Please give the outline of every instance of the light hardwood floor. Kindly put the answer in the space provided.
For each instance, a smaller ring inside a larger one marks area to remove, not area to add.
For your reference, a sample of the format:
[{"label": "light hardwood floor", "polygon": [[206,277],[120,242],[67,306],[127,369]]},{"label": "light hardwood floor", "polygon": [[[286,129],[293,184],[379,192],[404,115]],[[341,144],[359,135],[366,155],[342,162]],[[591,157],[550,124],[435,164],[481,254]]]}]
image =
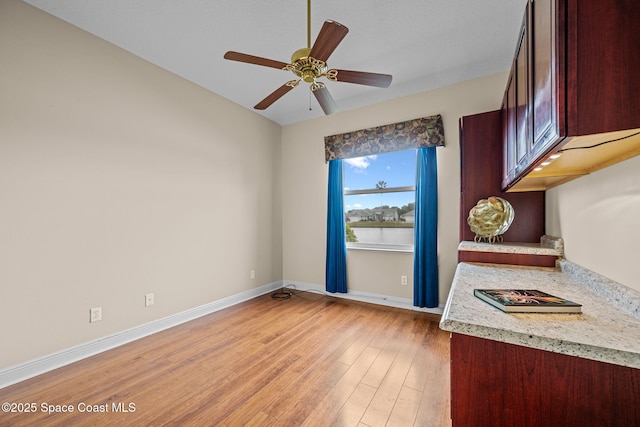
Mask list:
[{"label": "light hardwood floor", "polygon": [[[0,413],[0,426],[36,426],[49,425],[82,426],[92,425],[151,426],[155,425],[242,426],[450,426],[449,336],[439,329],[435,315],[362,303],[307,292],[295,292],[291,299],[279,300],[266,295],[167,330],[12,386],[0,390],[0,402],[34,403],[35,413]],[[45,405],[73,405],[74,412],[45,413]],[[86,412],[87,408],[109,412]]]}]

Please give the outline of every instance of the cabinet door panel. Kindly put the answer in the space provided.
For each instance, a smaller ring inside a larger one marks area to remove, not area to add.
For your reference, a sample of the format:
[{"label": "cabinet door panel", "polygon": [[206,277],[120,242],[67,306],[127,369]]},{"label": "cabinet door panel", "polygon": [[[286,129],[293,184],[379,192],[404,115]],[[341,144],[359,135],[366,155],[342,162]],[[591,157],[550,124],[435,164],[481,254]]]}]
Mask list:
[{"label": "cabinet door panel", "polygon": [[533,160],[557,142],[564,136],[564,109],[559,100],[559,86],[564,80],[559,73],[564,71],[563,60],[558,56],[564,52],[563,47],[558,45],[558,30],[557,26],[558,12],[556,5],[556,0],[536,0],[531,3],[531,21],[530,36],[532,40],[531,59],[532,109],[531,113],[532,135],[531,160]]},{"label": "cabinet door panel", "polygon": [[527,150],[529,145],[529,101],[528,78],[528,45],[527,29],[528,7],[522,26],[515,59],[515,72],[516,102],[515,106],[516,110],[516,162],[519,171],[526,162],[527,158]]},{"label": "cabinet door panel", "polygon": [[640,406],[637,401],[640,390],[640,369],[625,367],[476,337],[453,333],[450,346],[451,364],[451,411],[453,427],[489,426],[498,427],[579,426],[583,427],[618,426],[638,426],[640,422]]},{"label": "cabinet door panel", "polygon": [[513,69],[509,76],[507,86],[504,97],[502,109],[503,155],[503,175],[502,188],[505,188],[515,176],[516,170],[515,152],[516,124],[516,117],[515,98],[516,90]]}]

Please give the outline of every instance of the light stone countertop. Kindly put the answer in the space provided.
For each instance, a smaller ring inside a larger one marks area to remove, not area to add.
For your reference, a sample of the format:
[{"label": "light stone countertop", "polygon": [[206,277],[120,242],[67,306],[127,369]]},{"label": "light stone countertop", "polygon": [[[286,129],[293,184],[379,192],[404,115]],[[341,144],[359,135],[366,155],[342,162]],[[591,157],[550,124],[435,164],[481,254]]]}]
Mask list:
[{"label": "light stone countertop", "polygon": [[463,241],[458,245],[458,250],[463,251],[479,252],[502,253],[531,254],[529,255],[546,255],[564,257],[564,245],[562,239],[544,235],[541,239],[541,243],[511,243],[507,242],[493,243],[467,241]]},{"label": "light stone countertop", "polygon": [[[640,294],[581,267],[564,260],[560,263],[562,268],[527,267],[491,264],[459,263],[456,271],[440,325],[441,329],[457,333],[625,366],[640,368]],[[505,313],[474,296],[473,292],[475,288],[537,289],[582,304],[582,314],[548,313]]]}]

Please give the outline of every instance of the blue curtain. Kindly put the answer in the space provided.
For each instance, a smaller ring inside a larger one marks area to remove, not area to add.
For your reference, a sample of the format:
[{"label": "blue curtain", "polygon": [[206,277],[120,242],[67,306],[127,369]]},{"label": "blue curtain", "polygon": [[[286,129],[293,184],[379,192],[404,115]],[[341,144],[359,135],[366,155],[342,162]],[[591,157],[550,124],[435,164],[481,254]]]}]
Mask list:
[{"label": "blue curtain", "polygon": [[347,293],[346,248],[345,227],[343,201],[343,163],[341,159],[329,161],[328,198],[327,223],[326,262],[326,290],[333,293],[338,292],[343,293]]},{"label": "blue curtain", "polygon": [[416,187],[415,204],[415,219],[414,230],[415,234],[414,247],[414,306],[421,307],[437,307],[439,302],[438,281],[437,246],[438,203],[436,147],[426,147],[417,149]]}]

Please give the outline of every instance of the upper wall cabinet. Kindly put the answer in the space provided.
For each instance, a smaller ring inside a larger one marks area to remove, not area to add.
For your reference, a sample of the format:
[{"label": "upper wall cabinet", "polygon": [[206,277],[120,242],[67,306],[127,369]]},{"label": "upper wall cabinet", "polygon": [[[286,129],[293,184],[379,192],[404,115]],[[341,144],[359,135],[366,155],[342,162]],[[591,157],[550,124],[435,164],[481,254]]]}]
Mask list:
[{"label": "upper wall cabinet", "polygon": [[609,0],[595,1],[573,0],[530,0],[526,8],[513,62],[503,100],[502,108],[504,161],[502,186],[509,191],[538,191],[550,188],[640,153],[640,32],[635,28],[640,19],[640,3],[635,0]]},{"label": "upper wall cabinet", "polygon": [[529,70],[529,34],[528,27],[529,7],[527,6],[519,35],[513,64],[505,91],[502,109],[503,123],[503,166],[504,172],[503,187],[507,186],[523,169],[528,159],[530,133],[529,132],[530,113],[529,109],[531,104],[529,100],[530,91],[528,89],[529,80],[528,76]]}]

